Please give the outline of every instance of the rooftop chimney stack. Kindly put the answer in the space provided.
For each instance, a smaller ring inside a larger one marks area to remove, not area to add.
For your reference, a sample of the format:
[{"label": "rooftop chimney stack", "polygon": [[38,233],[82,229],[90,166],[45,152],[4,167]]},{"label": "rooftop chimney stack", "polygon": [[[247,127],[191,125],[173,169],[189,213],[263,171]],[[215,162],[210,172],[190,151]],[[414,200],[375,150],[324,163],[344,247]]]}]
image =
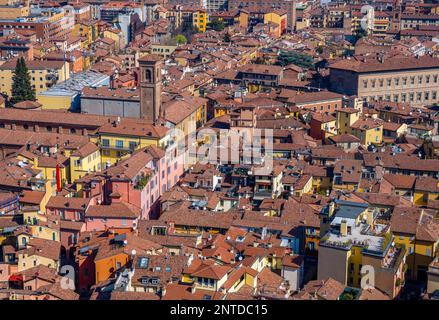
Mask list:
[{"label": "rooftop chimney stack", "polygon": [[346,220],[342,220],[340,226],[340,235],[342,236],[346,236],[348,232],[347,231],[347,222]]}]

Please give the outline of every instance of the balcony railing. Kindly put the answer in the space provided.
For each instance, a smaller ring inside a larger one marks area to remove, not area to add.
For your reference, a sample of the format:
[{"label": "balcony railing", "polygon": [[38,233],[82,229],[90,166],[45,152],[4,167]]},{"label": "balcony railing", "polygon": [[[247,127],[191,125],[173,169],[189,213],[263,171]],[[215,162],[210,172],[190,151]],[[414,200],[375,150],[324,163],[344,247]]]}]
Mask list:
[{"label": "balcony railing", "polygon": [[101,149],[113,149],[123,151],[134,151],[137,147],[137,145],[126,146],[124,145],[120,146],[113,144],[106,144],[100,143],[98,144]]},{"label": "balcony railing", "polygon": [[255,191],[254,193],[254,197],[255,199],[259,199],[272,198],[273,197],[273,193],[270,191]]}]

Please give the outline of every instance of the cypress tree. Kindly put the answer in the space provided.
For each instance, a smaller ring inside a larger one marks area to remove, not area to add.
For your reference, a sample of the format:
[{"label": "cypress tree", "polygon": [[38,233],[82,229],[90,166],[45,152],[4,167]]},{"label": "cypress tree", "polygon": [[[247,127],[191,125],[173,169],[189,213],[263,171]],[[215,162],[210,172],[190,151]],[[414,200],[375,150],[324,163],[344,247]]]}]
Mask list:
[{"label": "cypress tree", "polygon": [[17,60],[16,66],[13,77],[12,94],[11,103],[15,104],[22,101],[29,100],[35,101],[36,99],[35,94],[35,90],[32,88],[30,80],[30,75],[23,56]]}]

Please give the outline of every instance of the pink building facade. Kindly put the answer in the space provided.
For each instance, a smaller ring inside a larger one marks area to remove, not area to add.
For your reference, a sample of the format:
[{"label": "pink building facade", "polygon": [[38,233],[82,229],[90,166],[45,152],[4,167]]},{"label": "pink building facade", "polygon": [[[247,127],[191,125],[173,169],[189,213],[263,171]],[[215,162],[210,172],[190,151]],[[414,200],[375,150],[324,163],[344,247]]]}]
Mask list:
[{"label": "pink building facade", "polygon": [[85,231],[103,231],[109,229],[132,229],[137,227],[138,218],[130,218],[126,217],[116,218],[91,217],[86,217],[85,222]]},{"label": "pink building facade", "polygon": [[[148,147],[146,150],[151,156],[142,167],[139,171],[132,179],[122,178],[115,176],[110,177],[106,194],[107,193],[111,203],[118,202],[124,202],[129,203],[141,209],[141,219],[156,219],[159,217],[160,207],[158,200],[163,193],[171,188],[178,182],[184,171],[183,159],[183,155],[176,157],[172,157],[157,147]],[[146,177],[146,182],[140,183],[141,177]],[[121,166],[126,165],[122,161]]]},{"label": "pink building facade", "polygon": [[46,206],[46,214],[60,217],[61,220],[78,221],[84,221],[84,217],[85,213],[89,206],[94,204],[93,198],[71,198],[60,196],[52,196],[49,200]]},{"label": "pink building facade", "polygon": [[125,202],[116,202],[108,205],[98,205],[90,207],[86,214],[85,219],[86,231],[102,231],[110,229],[135,229],[141,216],[141,211],[139,207]]}]

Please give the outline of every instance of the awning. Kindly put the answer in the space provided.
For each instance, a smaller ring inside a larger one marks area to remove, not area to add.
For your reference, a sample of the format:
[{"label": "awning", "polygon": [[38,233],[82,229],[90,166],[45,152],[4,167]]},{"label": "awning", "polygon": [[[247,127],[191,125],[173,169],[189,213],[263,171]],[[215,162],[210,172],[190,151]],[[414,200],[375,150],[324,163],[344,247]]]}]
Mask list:
[{"label": "awning", "polygon": [[12,275],[9,277],[9,281],[14,282],[23,282],[23,276],[21,275]]}]

